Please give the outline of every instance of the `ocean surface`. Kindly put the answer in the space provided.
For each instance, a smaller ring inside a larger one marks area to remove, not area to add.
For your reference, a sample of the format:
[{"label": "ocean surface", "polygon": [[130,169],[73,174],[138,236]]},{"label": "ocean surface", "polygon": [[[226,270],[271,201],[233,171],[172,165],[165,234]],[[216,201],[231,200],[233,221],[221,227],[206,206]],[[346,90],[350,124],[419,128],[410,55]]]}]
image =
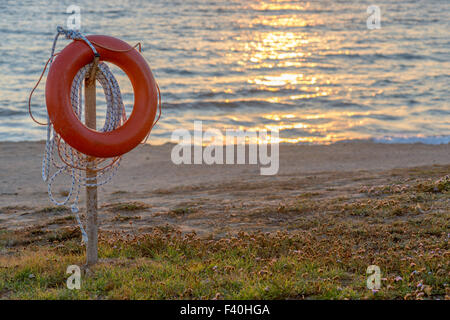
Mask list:
[{"label": "ocean surface", "polygon": [[[163,110],[162,118],[150,137],[149,143],[163,143],[169,141],[173,130],[181,128],[193,130],[193,120],[203,120],[203,128],[238,128],[250,130],[279,129],[281,141],[297,143],[330,143],[355,139],[371,139],[384,142],[398,142],[450,143],[450,0],[363,1],[353,0],[287,1],[225,0],[116,0],[30,1],[0,0],[0,141],[42,140],[46,138],[45,128],[31,121],[27,108],[28,95],[38,78],[49,55],[57,25],[65,26],[69,15],[66,10],[69,5],[75,4],[81,7],[81,31],[87,34],[106,34],[120,38],[131,44],[142,42],[143,54],[151,66],[162,92]],[[133,104],[133,90],[123,72],[116,67],[115,71],[129,112]],[[33,98],[33,111],[39,119],[45,120],[46,114],[43,82]],[[367,7],[374,4],[380,7],[382,28],[371,30],[367,26]],[[98,93],[99,122],[104,114],[104,97]],[[58,51],[70,42],[62,37],[58,44]]]}]

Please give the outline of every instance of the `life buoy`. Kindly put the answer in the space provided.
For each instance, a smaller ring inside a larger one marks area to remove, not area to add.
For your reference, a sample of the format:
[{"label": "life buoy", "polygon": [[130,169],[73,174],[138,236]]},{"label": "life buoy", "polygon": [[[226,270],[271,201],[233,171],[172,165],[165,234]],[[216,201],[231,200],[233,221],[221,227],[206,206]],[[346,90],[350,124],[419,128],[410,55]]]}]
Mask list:
[{"label": "life buoy", "polygon": [[134,93],[134,106],[130,116],[124,124],[113,131],[105,132],[99,132],[88,128],[79,120],[72,108],[70,99],[71,85],[79,69],[93,61],[93,53],[91,49],[85,42],[76,40],[63,49],[56,57],[53,62],[47,78],[45,92],[48,115],[55,131],[73,148],[86,155],[105,158],[119,156],[133,149],[147,136],[151,129],[156,115],[158,103],[158,94],[156,82],[150,68],[141,54],[125,42],[113,37],[101,35],[93,35],[87,37],[93,44],[100,55],[100,61],[110,62],[121,68],[128,76],[132,85]]}]

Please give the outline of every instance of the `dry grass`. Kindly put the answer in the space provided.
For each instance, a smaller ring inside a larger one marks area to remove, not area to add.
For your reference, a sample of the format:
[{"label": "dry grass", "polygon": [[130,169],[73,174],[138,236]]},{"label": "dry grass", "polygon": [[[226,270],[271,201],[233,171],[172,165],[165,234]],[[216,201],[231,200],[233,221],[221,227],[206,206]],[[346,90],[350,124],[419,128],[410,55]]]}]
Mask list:
[{"label": "dry grass", "polygon": [[[220,237],[216,234],[200,237],[193,233],[183,233],[170,225],[157,227],[145,232],[101,232],[99,250],[102,262],[92,269],[90,276],[83,276],[81,290],[68,290],[65,285],[67,266],[74,264],[81,265],[86,260],[78,229],[71,227],[50,230],[44,225],[14,232],[0,230],[0,297],[16,299],[211,299],[216,297],[229,299],[449,299],[450,262],[448,242],[450,197],[449,176],[415,169],[410,171],[391,172],[398,181],[385,185],[360,186],[358,196],[350,195],[329,196],[324,192],[309,192],[283,201],[276,207],[261,208],[250,212],[243,208],[236,212],[245,219],[252,218],[255,222],[280,220],[279,232],[247,232],[238,230]],[[382,272],[382,287],[377,293],[366,288],[366,268],[373,264],[378,265]],[[128,204],[113,204],[108,210],[118,212],[132,212],[145,209],[141,206]],[[171,211],[172,216],[189,216],[190,209],[182,207]]]}]

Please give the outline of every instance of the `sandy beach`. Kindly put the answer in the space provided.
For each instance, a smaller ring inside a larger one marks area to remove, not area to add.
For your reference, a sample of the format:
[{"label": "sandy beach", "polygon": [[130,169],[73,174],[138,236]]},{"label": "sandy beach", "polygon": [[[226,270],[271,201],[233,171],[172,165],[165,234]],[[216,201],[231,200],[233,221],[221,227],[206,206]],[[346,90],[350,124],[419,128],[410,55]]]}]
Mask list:
[{"label": "sandy beach", "polygon": [[[381,144],[366,142],[354,142],[319,146],[280,145],[280,169],[276,176],[261,176],[258,165],[174,165],[170,160],[171,144],[159,146],[143,145],[124,156],[119,172],[109,184],[99,188],[100,230],[144,230],[154,226],[168,225],[184,232],[194,231],[201,235],[222,235],[228,231],[251,230],[275,231],[288,229],[289,224],[299,219],[302,215],[285,215],[281,217],[271,213],[307,197],[315,201],[330,201],[344,196],[350,204],[364,196],[363,191],[376,186],[406,183],[419,177],[430,178],[442,176],[450,171],[450,145],[398,144]],[[71,212],[66,208],[55,208],[48,198],[47,185],[41,180],[41,161],[44,142],[2,142],[0,146],[0,220],[2,229],[16,230],[36,225],[46,225],[50,229],[58,227],[59,223],[75,223],[70,220]],[[57,197],[62,197],[67,191],[67,185],[61,184],[53,189]],[[83,191],[79,208],[84,209]]]}]

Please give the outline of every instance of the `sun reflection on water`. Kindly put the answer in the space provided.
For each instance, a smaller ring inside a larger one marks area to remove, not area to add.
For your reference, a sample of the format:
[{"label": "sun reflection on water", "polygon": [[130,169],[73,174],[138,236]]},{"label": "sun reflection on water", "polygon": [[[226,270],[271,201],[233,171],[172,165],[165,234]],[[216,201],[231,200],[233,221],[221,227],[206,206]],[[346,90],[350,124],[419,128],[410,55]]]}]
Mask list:
[{"label": "sun reflection on water", "polygon": [[[194,120],[203,120],[210,126],[218,129],[241,128],[248,130],[277,128],[282,142],[330,143],[340,140],[393,136],[432,136],[450,134],[449,123],[448,86],[443,71],[447,66],[445,29],[437,21],[446,20],[434,12],[436,4],[411,2],[400,11],[385,17],[386,21],[381,30],[367,31],[364,10],[352,0],[335,1],[253,0],[181,1],[176,7],[164,0],[142,1],[138,7],[129,6],[130,0],[117,1],[112,13],[105,0],[93,1],[79,0],[80,5],[91,8],[83,14],[83,23],[89,30],[118,36],[129,43],[143,42],[143,54],[149,63],[161,89],[163,105],[163,118],[153,130],[149,142],[156,144],[170,141],[171,132],[179,128],[191,128]],[[4,53],[0,62],[0,138],[17,140],[45,138],[45,130],[36,128],[28,118],[24,101],[42,68],[41,62],[47,60],[50,40],[45,40],[65,18],[63,4],[57,9],[47,6],[45,0],[36,0],[31,7],[15,2],[3,14],[5,28],[1,28]],[[134,103],[133,90],[125,75],[115,71],[128,111]],[[37,115],[45,119],[44,87],[40,86],[33,107]],[[406,28],[397,22],[418,12],[424,13],[416,22],[419,28]],[[48,19],[36,20],[33,8],[38,8]],[[8,28],[17,21],[23,21],[21,32]],[[26,41],[27,45],[17,57],[17,45]],[[422,25],[423,36],[416,35]],[[100,100],[99,109],[104,108],[105,102]],[[380,0],[388,6],[390,1]]]}]

